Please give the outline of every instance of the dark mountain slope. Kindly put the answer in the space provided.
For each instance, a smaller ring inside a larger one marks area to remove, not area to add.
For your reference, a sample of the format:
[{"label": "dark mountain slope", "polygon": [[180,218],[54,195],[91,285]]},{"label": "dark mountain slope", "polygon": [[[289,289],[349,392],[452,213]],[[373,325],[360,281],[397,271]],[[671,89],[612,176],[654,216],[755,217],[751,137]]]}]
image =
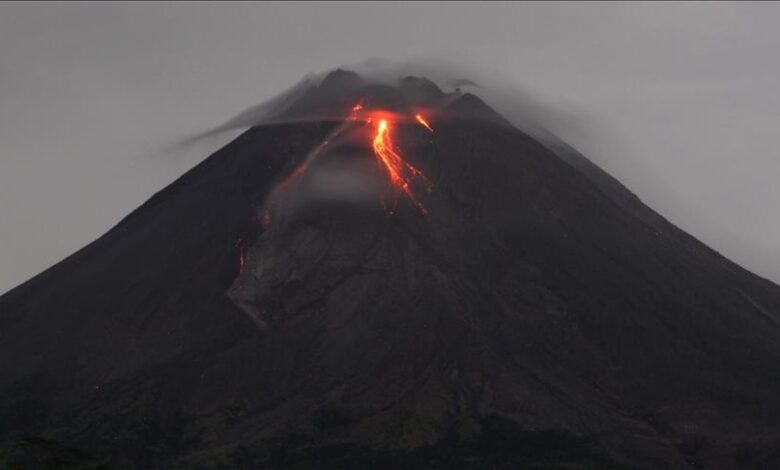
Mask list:
[{"label": "dark mountain slope", "polygon": [[[404,81],[400,91],[369,85],[348,74],[348,93],[404,111],[419,100],[437,107],[433,134],[412,122],[398,122],[394,140],[405,157],[433,181],[431,192],[415,186],[427,217],[404,196],[389,216],[374,185],[355,184],[384,178],[360,123],[337,135],[336,121],[253,128],[159,193],[92,245],[0,298],[0,424],[8,459],[32,458],[23,435],[43,436],[52,453],[69,445],[119,466],[142,468],[197,467],[458,467],[513,468],[536,465],[671,467],[770,467],[780,460],[780,322],[780,288],[736,266],[659,217],[646,217],[637,199],[629,207],[543,145],[509,125],[472,95],[444,96],[424,82]],[[354,101],[301,93],[325,115]],[[318,86],[341,88],[336,75]],[[306,173],[289,177],[306,160]]]}]

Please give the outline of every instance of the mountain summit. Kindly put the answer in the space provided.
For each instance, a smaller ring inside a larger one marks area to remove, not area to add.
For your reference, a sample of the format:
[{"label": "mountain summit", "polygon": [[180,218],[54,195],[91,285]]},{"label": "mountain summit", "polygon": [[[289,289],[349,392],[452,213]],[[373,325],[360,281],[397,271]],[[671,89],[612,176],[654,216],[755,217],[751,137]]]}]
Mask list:
[{"label": "mountain summit", "polygon": [[[264,119],[153,197],[95,242],[0,298],[0,462],[25,468],[61,463],[110,468],[624,468],[770,468],[780,465],[780,287],[740,268],[660,217],[611,177],[555,137],[535,138],[511,125],[475,95],[442,89],[427,79],[409,76],[395,83],[378,83],[341,69],[316,82],[305,81],[262,109]],[[257,118],[251,109],[235,122]]]}]

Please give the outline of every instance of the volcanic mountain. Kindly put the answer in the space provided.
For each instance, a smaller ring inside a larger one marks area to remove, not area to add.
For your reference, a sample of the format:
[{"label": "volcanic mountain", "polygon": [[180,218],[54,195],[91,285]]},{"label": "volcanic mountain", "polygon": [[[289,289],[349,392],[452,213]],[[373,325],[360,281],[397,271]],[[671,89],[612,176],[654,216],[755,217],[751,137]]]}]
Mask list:
[{"label": "volcanic mountain", "polygon": [[473,94],[443,91],[428,79],[408,77],[391,84],[374,82],[341,69],[316,82],[306,82],[262,110],[268,116],[153,197],[95,242],[0,298],[0,462],[11,468],[74,466],[126,468],[777,468],[780,462],[780,287],[744,270],[666,221],[611,177],[555,137],[534,137],[509,123]]}]

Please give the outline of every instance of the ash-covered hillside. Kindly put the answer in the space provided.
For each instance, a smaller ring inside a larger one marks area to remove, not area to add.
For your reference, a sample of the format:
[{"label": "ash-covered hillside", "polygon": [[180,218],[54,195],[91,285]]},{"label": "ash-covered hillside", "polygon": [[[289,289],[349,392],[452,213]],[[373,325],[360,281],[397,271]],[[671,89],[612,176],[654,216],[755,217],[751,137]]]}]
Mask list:
[{"label": "ash-covered hillside", "polygon": [[0,298],[0,462],[15,469],[71,464],[90,468],[383,468],[770,468],[780,465],[780,288],[738,267],[658,216],[615,180],[554,137],[541,141],[514,127],[474,95],[443,91],[427,79],[408,77],[394,84],[376,83],[346,71],[335,71],[317,83],[305,83],[262,109],[266,118],[156,195],[95,242]]}]

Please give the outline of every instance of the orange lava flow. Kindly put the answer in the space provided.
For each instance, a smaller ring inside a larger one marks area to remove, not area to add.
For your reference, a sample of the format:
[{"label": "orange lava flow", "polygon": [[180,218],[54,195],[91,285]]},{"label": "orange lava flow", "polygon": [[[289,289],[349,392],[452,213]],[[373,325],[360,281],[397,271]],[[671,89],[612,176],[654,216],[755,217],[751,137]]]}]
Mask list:
[{"label": "orange lava flow", "polygon": [[[373,140],[373,149],[378,161],[384,166],[388,174],[391,184],[396,191],[403,192],[418,209],[422,214],[427,216],[427,210],[414,194],[411,185],[415,178],[421,179],[430,191],[430,182],[421,171],[403,159],[403,158],[394,148],[390,131],[390,125],[386,119],[380,119],[376,126],[376,133]],[[394,212],[396,200],[388,211],[392,214]]]},{"label": "orange lava flow", "polygon": [[431,132],[435,132],[434,131],[433,129],[421,114],[416,114],[415,117],[418,123],[419,123]]}]

